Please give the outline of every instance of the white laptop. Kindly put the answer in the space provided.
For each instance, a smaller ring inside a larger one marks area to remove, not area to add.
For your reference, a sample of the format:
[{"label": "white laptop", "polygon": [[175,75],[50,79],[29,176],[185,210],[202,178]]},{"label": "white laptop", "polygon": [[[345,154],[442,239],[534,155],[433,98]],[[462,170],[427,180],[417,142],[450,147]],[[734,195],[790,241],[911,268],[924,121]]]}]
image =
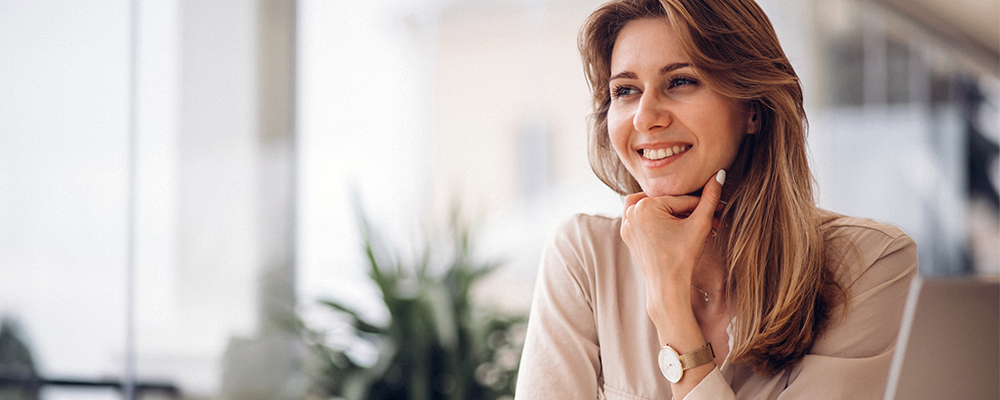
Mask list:
[{"label": "white laptop", "polygon": [[897,345],[892,362],[884,400],[910,399],[1000,399],[1000,281],[968,278],[935,278],[918,276],[912,283],[904,311]]}]

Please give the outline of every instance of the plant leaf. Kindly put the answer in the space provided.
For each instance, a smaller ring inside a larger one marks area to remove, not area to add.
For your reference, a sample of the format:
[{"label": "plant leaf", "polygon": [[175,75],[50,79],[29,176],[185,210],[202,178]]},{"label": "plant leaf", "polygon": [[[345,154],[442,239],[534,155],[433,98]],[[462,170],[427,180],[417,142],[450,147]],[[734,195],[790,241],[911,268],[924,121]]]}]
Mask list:
[{"label": "plant leaf", "polygon": [[367,322],[360,315],[360,314],[344,305],[337,303],[331,300],[321,300],[320,303],[341,312],[348,314],[352,319],[352,325],[361,332],[372,334],[386,334],[386,330]]}]

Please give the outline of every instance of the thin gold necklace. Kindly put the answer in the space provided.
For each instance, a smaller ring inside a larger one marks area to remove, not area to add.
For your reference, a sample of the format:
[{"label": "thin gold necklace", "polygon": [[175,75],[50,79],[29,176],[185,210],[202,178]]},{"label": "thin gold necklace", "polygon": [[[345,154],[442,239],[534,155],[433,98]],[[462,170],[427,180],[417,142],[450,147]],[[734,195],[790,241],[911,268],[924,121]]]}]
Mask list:
[{"label": "thin gold necklace", "polygon": [[723,289],[721,288],[719,289],[710,293],[703,290],[697,287],[692,284],[691,287],[697,290],[703,294],[705,302],[709,302],[709,295],[717,293]]}]

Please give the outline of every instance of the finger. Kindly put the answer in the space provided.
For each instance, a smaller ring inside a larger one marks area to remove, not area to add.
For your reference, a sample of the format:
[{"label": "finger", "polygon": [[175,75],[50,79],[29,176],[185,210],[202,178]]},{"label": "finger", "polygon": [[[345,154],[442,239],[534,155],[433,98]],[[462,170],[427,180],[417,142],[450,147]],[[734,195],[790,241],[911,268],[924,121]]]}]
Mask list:
[{"label": "finger", "polygon": [[632,216],[633,218],[635,212],[634,207],[641,199],[647,198],[646,194],[642,192],[635,193],[625,196],[624,201],[624,207],[622,216],[623,222],[627,222]]},{"label": "finger", "polygon": [[691,213],[699,204],[700,198],[695,196],[665,196],[654,198],[657,202],[658,207],[676,217],[681,218],[687,218]]},{"label": "finger", "polygon": [[620,228],[620,235],[622,239],[627,240],[630,223],[628,222],[634,218],[634,206],[637,202],[646,197],[645,193],[641,192],[637,193],[631,194],[624,197],[624,208],[622,214],[622,220]]},{"label": "finger", "polygon": [[692,213],[691,217],[704,222],[707,228],[711,229],[711,221],[714,215],[716,207],[720,204],[722,187],[725,181],[725,170],[721,170],[715,175],[714,179],[710,179],[706,184],[703,189],[700,201]]},{"label": "finger", "polygon": [[633,206],[637,203],[642,199],[648,196],[643,192],[636,193],[625,196],[624,201],[624,208],[627,209],[632,206]]}]

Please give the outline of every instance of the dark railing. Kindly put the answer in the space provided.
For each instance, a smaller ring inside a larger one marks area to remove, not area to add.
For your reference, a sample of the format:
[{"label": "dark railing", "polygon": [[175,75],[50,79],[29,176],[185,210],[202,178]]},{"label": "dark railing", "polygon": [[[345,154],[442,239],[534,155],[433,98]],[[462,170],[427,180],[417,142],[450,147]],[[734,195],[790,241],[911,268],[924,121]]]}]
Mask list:
[{"label": "dark railing", "polygon": [[[95,380],[73,379],[55,379],[23,374],[0,373],[0,389],[7,388],[19,388],[29,392],[36,392],[44,386],[75,387],[82,388],[108,388],[122,391],[124,384],[122,380],[108,379]],[[181,395],[178,387],[170,383],[141,381],[135,383],[136,398],[140,398],[143,393],[153,392],[180,399]]]}]

